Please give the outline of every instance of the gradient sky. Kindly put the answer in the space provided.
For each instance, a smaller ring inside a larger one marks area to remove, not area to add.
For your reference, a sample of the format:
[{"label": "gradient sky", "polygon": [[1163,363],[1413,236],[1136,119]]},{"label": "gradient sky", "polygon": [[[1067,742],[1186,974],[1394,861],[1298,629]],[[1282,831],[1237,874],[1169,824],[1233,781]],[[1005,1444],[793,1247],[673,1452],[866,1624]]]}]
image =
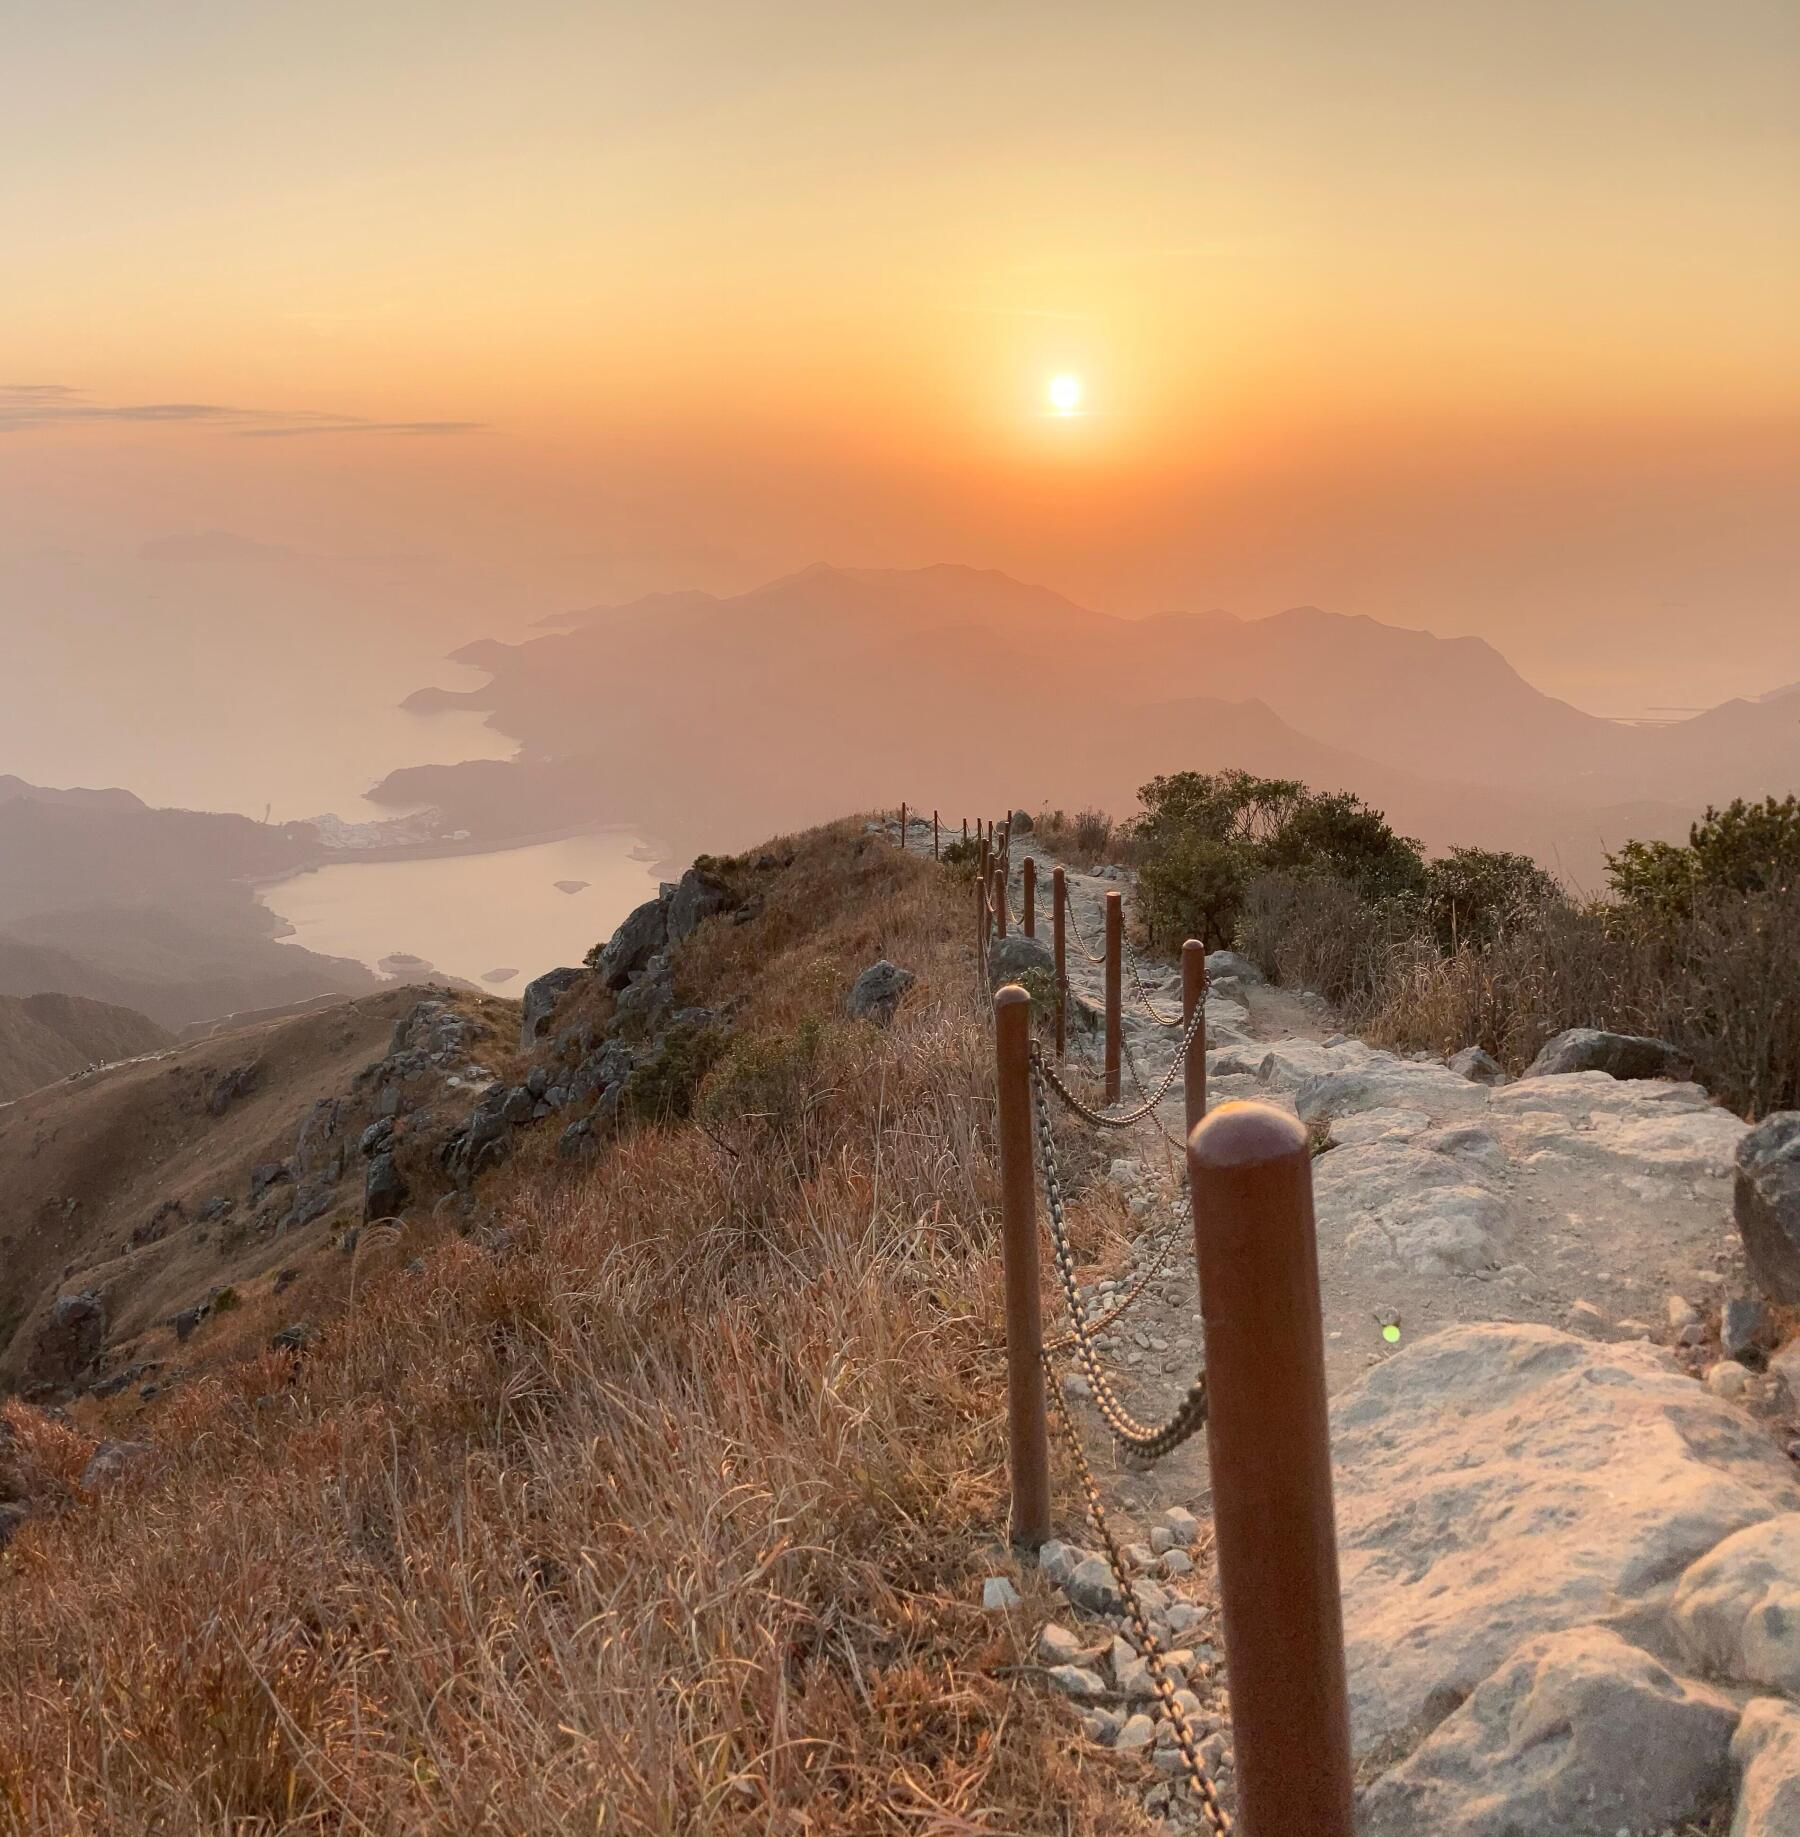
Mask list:
[{"label": "gradient sky", "polygon": [[[996,565],[1119,613],[1214,605],[1253,615],[1301,602],[1495,640],[1534,680],[1605,714],[1707,702],[1800,679],[1795,532],[1800,501],[1800,10],[1788,0],[1548,0],[1221,4],[552,4],[545,0],[146,0],[0,5],[0,639],[41,673],[74,667],[46,627],[124,632],[137,648],[197,644],[182,599],[247,622],[294,616],[256,593],[254,564],[354,573],[346,635],[383,620],[429,647],[652,586],[738,587],[809,562]],[[170,587],[168,546],[215,530],[244,540],[228,594],[198,565]],[[1044,415],[1046,379],[1079,372],[1090,414]]]}]

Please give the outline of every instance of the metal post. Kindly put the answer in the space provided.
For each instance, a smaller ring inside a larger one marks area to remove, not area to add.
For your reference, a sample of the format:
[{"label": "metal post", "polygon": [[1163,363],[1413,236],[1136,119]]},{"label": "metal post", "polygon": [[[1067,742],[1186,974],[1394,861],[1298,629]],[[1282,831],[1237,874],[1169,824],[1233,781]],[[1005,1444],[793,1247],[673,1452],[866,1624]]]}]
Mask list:
[{"label": "metal post", "polygon": [[1054,969],[1057,996],[1055,1027],[1055,1049],[1060,1058],[1065,1049],[1065,1012],[1068,1000],[1065,948],[1066,877],[1063,867],[1059,865],[1053,869],[1052,901]]},{"label": "metal post", "polygon": [[907,805],[903,802],[900,807],[899,816],[899,845],[902,850],[906,848],[907,828]]},{"label": "metal post", "polygon": [[1003,940],[1008,934],[1008,893],[1003,856],[997,856],[993,867],[993,886],[997,933]]},{"label": "metal post", "polygon": [[1201,941],[1190,938],[1184,942],[1182,950],[1183,1026],[1191,1022],[1197,1007],[1201,1009],[1201,1018],[1192,1035],[1184,1063],[1184,1086],[1187,1128],[1190,1133],[1204,1119],[1206,1112],[1206,1029],[1204,1007],[1207,980],[1205,946]]},{"label": "metal post", "polygon": [[[980,840],[980,855],[979,878],[986,898],[990,872],[990,848],[986,837],[982,836]],[[980,827],[978,821],[978,833]]]},{"label": "metal post", "polygon": [[1261,1103],[1226,1103],[1190,1135],[1188,1153],[1210,1396],[1208,1434],[1221,1605],[1243,1837],[1352,1837],[1353,1794],[1309,1142],[1305,1128],[1291,1116]]},{"label": "metal post", "polygon": [[962,819],[962,840],[965,845],[969,839],[968,826],[968,820],[965,815]]},{"label": "metal post", "polygon": [[1027,855],[1022,863],[1022,898],[1023,914],[1022,927],[1024,935],[1035,938],[1036,865],[1034,857]]},{"label": "metal post", "polygon": [[989,930],[988,889],[984,879],[978,878],[975,883],[977,930],[977,945],[978,959],[985,954]]},{"label": "metal post", "polygon": [[932,823],[933,845],[933,856],[934,860],[940,859],[939,829],[939,812],[934,808]]},{"label": "metal post", "polygon": [[1122,894],[1116,889],[1105,894],[1105,1011],[1104,1094],[1106,1103],[1117,1103],[1121,1090],[1122,958]]},{"label": "metal post", "polygon": [[1029,1076],[1031,998],[1023,987],[1009,983],[994,996],[1008,1383],[1008,1415],[1012,1542],[1033,1550],[1044,1542],[1050,1531],[1049,1463],[1040,1305],[1037,1214]]}]

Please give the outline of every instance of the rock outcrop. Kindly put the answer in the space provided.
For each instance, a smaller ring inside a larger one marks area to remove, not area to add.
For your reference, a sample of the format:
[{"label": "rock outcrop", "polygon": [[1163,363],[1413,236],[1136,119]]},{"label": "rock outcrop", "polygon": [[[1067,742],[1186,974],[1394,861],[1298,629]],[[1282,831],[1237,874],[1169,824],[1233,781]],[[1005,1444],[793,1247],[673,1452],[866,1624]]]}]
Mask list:
[{"label": "rock outcrop", "polygon": [[1772,1114],[1746,1133],[1737,1147],[1734,1211],[1750,1271],[1771,1298],[1787,1304],[1800,1304],[1800,1112],[1789,1111]]},{"label": "rock outcrop", "polygon": [[1665,1040],[1578,1027],[1559,1033],[1546,1042],[1524,1075],[1528,1078],[1592,1071],[1604,1072],[1620,1080],[1645,1079],[1684,1080],[1692,1076],[1693,1063]]},{"label": "rock outcrop", "polygon": [[916,980],[913,973],[884,958],[860,972],[847,998],[846,1009],[852,1019],[867,1019],[884,1026],[890,1023],[900,999]]}]

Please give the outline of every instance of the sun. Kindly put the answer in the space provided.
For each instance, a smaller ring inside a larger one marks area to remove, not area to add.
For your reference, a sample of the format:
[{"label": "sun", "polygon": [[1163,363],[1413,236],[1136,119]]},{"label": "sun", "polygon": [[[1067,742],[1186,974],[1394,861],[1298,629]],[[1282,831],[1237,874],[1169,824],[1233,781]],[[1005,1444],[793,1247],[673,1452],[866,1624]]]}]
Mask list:
[{"label": "sun", "polygon": [[1051,378],[1048,385],[1048,393],[1051,404],[1056,412],[1066,415],[1074,413],[1079,407],[1082,397],[1082,386],[1080,378],[1073,374],[1063,373]]}]

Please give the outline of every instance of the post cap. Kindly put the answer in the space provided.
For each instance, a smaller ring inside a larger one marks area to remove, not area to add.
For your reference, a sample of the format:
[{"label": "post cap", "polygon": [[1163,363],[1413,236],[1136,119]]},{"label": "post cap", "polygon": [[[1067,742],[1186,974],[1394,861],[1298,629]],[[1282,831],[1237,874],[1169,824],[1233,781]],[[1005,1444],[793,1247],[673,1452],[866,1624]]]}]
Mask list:
[{"label": "post cap", "polygon": [[1309,1156],[1309,1133],[1295,1116],[1265,1103],[1243,1100],[1226,1102],[1195,1126],[1188,1141],[1188,1157],[1192,1169],[1226,1170],[1252,1168]]},{"label": "post cap", "polygon": [[995,994],[993,999],[996,1012],[1022,1004],[1030,1005],[1031,998],[1029,992],[1016,982],[1003,985]]}]

